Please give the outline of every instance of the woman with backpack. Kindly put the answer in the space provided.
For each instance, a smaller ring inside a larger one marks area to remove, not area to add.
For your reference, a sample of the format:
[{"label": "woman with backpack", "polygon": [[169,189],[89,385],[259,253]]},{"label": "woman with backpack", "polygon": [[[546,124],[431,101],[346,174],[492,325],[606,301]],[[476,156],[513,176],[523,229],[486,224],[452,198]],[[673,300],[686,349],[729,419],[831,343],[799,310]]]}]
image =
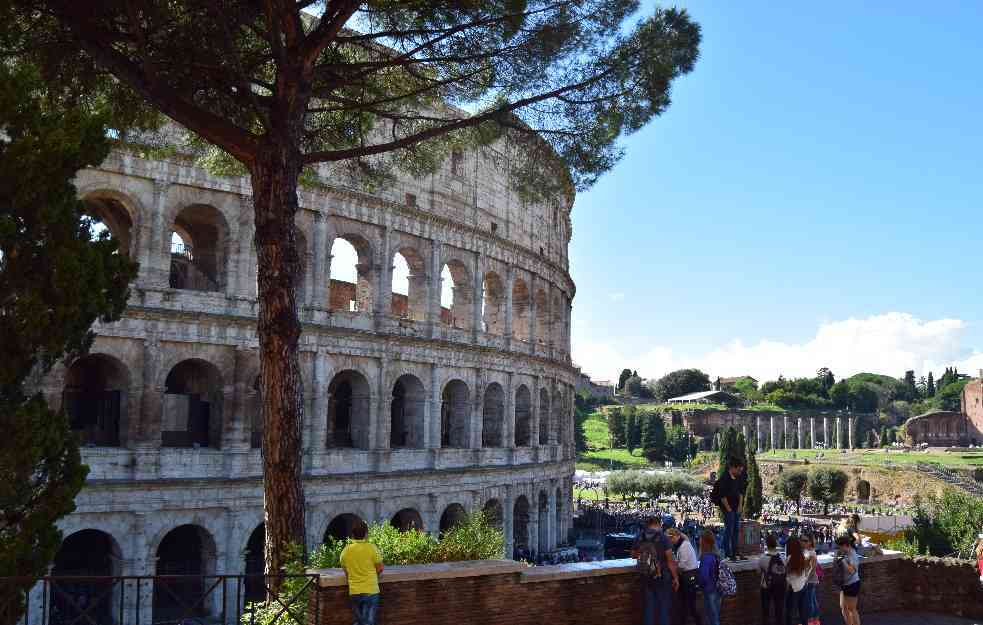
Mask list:
[{"label": "woman with backpack", "polygon": [[771,533],[766,538],[766,552],[758,558],[758,568],[761,575],[761,604],[763,617],[762,619],[763,625],[768,625],[772,622],[776,625],[784,625],[784,603],[786,580],[786,565],[785,560],[778,548],[778,543],[775,535]]},{"label": "woman with backpack", "polygon": [[679,588],[678,568],[668,541],[661,528],[661,521],[656,518],[650,518],[641,532],[632,550],[642,585],[643,601],[643,621],[645,625],[656,625],[658,615],[658,625],[669,625],[672,593]]},{"label": "woman with backpack", "polygon": [[700,539],[700,563],[698,575],[698,581],[704,597],[704,610],[707,625],[720,625],[720,610],[722,595],[718,587],[719,571],[721,563],[716,548],[715,534],[705,529]]},{"label": "woman with backpack", "polygon": [[[806,624],[810,617],[810,607],[806,588],[807,583],[813,572],[810,566],[810,562],[805,556],[801,541],[794,537],[789,539],[786,546],[788,557],[786,569],[786,580],[787,584],[785,609],[787,625]],[[793,619],[793,613],[797,618]]]}]

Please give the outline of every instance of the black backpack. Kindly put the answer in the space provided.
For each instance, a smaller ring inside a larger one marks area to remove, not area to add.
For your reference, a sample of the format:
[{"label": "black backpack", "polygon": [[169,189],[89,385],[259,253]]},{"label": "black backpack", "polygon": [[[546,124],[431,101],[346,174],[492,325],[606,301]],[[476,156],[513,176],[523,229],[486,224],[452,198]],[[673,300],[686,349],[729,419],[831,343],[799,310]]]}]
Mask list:
[{"label": "black backpack", "polygon": [[668,547],[659,535],[650,540],[644,538],[644,534],[639,546],[639,553],[636,568],[640,574],[647,582],[652,583],[660,581],[663,575],[663,570],[662,561],[665,557],[664,553]]},{"label": "black backpack", "polygon": [[773,554],[770,559],[765,574],[765,582],[768,588],[774,590],[784,588],[786,581],[786,566],[779,554]]},{"label": "black backpack", "polygon": [[838,588],[844,588],[846,577],[846,568],[843,556],[838,555],[834,560],[832,570],[832,584]]}]

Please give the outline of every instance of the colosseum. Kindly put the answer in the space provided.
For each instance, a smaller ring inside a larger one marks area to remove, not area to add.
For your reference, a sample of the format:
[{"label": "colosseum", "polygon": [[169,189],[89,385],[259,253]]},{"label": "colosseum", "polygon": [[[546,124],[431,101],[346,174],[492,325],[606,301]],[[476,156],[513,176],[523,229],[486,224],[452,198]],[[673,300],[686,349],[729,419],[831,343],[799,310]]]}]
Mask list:
[{"label": "colosseum", "polygon": [[[356,518],[436,533],[454,524],[466,510],[486,509],[505,531],[507,553],[549,550],[564,542],[570,527],[574,462],[573,389],[578,377],[570,362],[569,327],[574,285],[568,272],[571,196],[535,204],[521,201],[510,185],[506,159],[492,147],[453,153],[441,170],[423,179],[402,179],[378,192],[342,185],[302,189],[297,228],[305,255],[299,306],[303,329],[301,355],[305,394],[305,482],[309,549],[330,536],[344,537]],[[256,322],[256,258],[252,243],[252,207],[248,179],[213,176],[182,156],[156,157],[121,149],[98,168],[81,172],[76,184],[90,214],[102,222],[141,268],[122,320],[100,326],[90,354],[54,369],[42,388],[53,406],[64,405],[83,443],[83,458],[92,470],[74,513],[61,523],[65,538],[51,575],[241,574],[262,571],[263,528]],[[167,612],[169,597],[154,597],[153,611]]]}]

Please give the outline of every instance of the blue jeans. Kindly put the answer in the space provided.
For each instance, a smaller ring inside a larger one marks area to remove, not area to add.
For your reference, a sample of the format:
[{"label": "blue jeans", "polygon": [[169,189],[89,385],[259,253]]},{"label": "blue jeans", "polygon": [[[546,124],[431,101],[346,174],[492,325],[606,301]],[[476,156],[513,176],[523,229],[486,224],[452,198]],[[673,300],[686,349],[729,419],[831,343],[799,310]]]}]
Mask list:
[{"label": "blue jeans", "polygon": [[720,625],[720,612],[722,597],[718,592],[710,592],[704,591],[704,612],[707,625]]},{"label": "blue jeans", "polygon": [[724,519],[725,527],[723,543],[723,549],[727,558],[734,558],[737,554],[739,539],[740,517],[738,511],[724,512]]},{"label": "blue jeans", "polygon": [[819,610],[817,592],[818,586],[817,584],[807,583],[804,590],[806,594],[807,610],[808,617],[811,619],[819,618],[820,615]]},{"label": "blue jeans", "polygon": [[[648,585],[643,582],[643,619],[644,625],[670,625],[670,610],[672,593],[671,588],[668,584],[662,583],[655,585]],[[655,620],[658,613],[658,622]]]},{"label": "blue jeans", "polygon": [[[810,594],[807,588],[810,584],[807,584],[800,592],[793,592],[789,587],[786,592],[786,625],[805,625],[810,618],[811,604]],[[792,617],[795,613],[795,618]]]},{"label": "blue jeans", "polygon": [[379,604],[380,594],[357,594],[350,597],[351,601],[354,620],[352,625],[375,625],[376,621],[376,615]]}]

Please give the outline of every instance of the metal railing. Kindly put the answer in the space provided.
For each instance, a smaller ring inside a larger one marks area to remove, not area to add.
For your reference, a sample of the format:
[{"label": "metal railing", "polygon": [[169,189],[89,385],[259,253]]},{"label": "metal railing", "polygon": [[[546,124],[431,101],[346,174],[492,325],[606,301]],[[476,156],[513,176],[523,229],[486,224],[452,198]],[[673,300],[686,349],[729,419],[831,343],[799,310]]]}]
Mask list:
[{"label": "metal railing", "polygon": [[[23,588],[32,580],[13,577],[0,577],[0,616],[9,617],[17,602],[24,602],[18,625],[316,625],[319,609],[308,610],[308,600],[318,601],[317,575],[288,575],[268,576],[251,575],[76,576],[48,576],[38,579],[28,591]],[[278,582],[279,592],[273,592],[273,581]]]}]

